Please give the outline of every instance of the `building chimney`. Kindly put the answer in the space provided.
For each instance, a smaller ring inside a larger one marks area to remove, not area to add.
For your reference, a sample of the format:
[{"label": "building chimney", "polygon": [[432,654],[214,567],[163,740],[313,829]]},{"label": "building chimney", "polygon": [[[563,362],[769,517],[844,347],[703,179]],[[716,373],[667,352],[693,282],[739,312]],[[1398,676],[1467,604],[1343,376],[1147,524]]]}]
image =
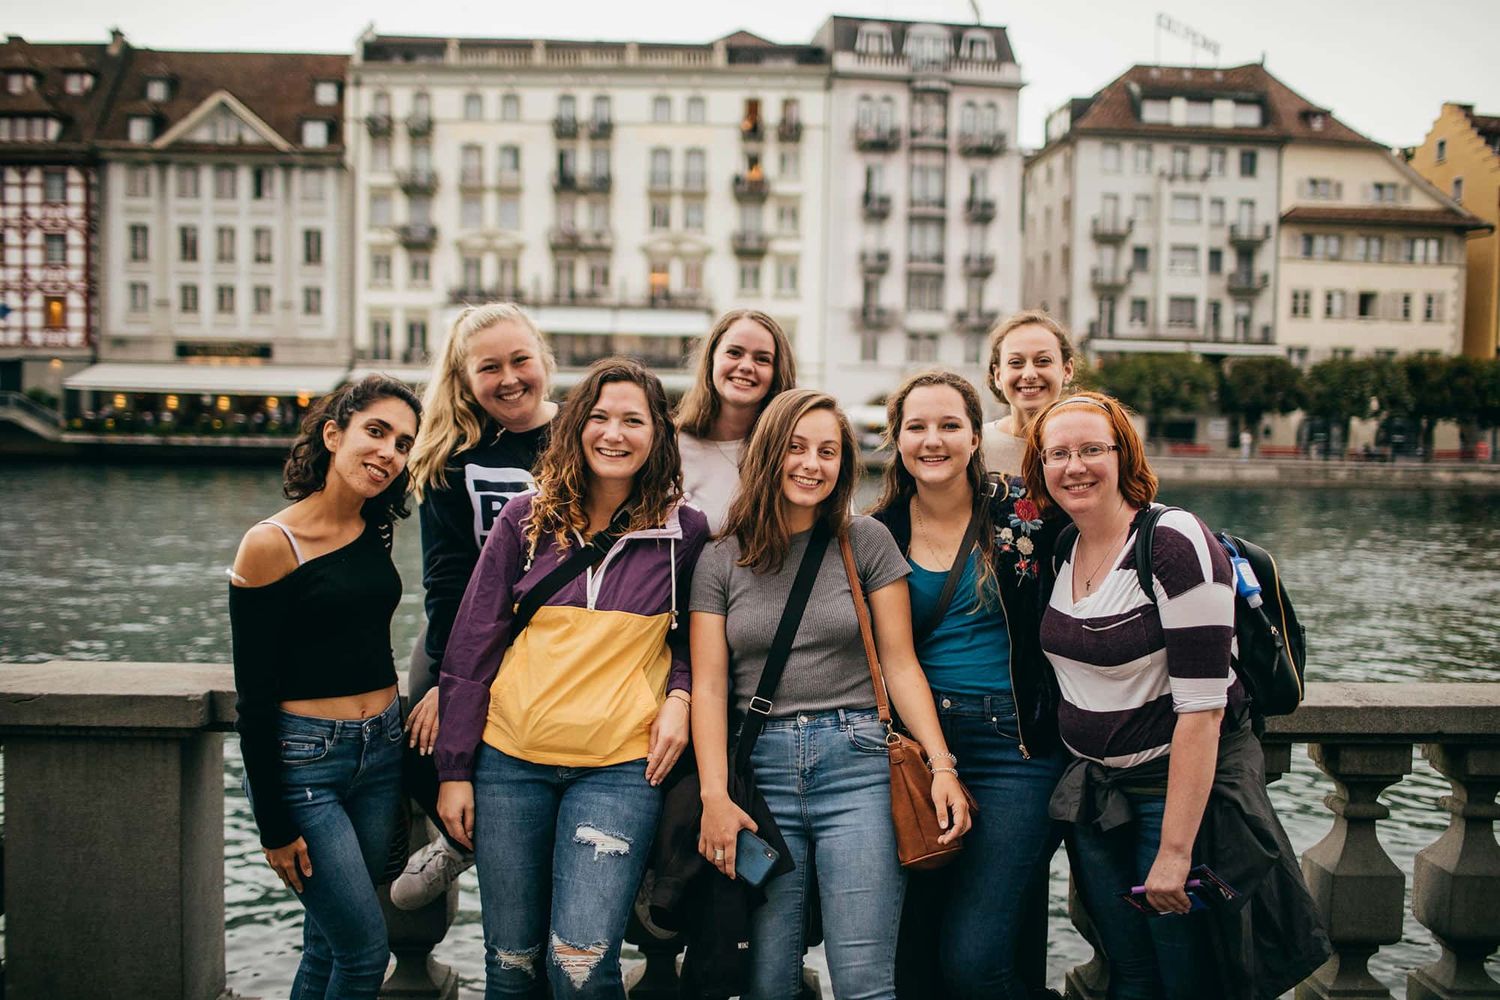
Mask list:
[{"label": "building chimney", "polygon": [[107,49],[107,53],[111,56],[118,56],[127,44],[125,36],[123,32],[117,27],[113,27],[110,32],[110,42]]}]

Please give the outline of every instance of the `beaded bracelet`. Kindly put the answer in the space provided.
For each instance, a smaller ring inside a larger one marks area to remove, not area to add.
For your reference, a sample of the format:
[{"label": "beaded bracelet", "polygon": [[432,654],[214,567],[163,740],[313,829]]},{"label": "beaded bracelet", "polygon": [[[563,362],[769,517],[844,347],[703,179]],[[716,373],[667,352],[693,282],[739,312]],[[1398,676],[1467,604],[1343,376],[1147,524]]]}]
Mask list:
[{"label": "beaded bracelet", "polygon": [[950,764],[956,767],[958,760],[957,756],[949,752],[928,753],[929,759],[938,758],[944,758],[948,760]]},{"label": "beaded bracelet", "polygon": [[956,777],[958,774],[956,767],[932,767],[931,770],[932,774],[947,773],[952,774]]}]

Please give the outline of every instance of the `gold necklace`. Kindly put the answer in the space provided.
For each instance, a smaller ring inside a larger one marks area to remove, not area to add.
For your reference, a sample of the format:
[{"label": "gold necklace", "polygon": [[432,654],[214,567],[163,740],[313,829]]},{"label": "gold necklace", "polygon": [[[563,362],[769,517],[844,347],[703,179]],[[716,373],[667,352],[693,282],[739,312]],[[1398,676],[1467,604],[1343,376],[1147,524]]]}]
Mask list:
[{"label": "gold necklace", "polygon": [[942,558],[943,553],[934,544],[933,535],[928,528],[922,511],[919,497],[914,494],[911,502],[911,506],[916,516],[917,529],[934,563],[939,566],[951,566],[952,560],[946,560]]},{"label": "gold necklace", "polygon": [[[1118,551],[1113,541],[1106,548],[1104,554],[1094,566],[1093,570],[1085,577],[1085,593],[1091,593],[1094,579],[1107,560]],[[1129,526],[1127,524],[1124,535],[1129,535]],[[1123,541],[1123,536],[1117,533],[1117,537]]]}]

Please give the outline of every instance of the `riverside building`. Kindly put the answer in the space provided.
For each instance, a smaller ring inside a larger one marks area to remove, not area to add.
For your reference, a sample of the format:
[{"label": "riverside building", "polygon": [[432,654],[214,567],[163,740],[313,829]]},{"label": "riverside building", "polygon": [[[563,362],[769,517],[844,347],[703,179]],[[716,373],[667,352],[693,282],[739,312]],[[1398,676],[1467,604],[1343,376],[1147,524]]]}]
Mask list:
[{"label": "riverside building", "polygon": [[525,303],[552,340],[564,386],[596,357],[621,352],[645,358],[675,391],[687,386],[693,347],[719,312],[744,305],[775,315],[795,343],[801,379],[855,403],[891,389],[908,368],[941,362],[978,368],[984,329],[1017,299],[1020,158],[1011,145],[1020,78],[1003,29],[832,17],[808,45],[779,45],[742,31],[703,45],[364,36],[348,69],[348,163],[355,179],[353,321],[356,369],[385,368],[419,381],[454,312],[465,303],[508,297]]},{"label": "riverside building", "polygon": [[337,386],[349,366],[346,253],[348,180],[342,164],[343,89],[347,58],[337,55],[159,51],[126,47],[127,64],[95,141],[104,174],[102,253],[109,265],[103,279],[98,364],[67,379],[79,412],[109,415],[103,419],[215,431],[276,429],[290,425],[309,400]]}]

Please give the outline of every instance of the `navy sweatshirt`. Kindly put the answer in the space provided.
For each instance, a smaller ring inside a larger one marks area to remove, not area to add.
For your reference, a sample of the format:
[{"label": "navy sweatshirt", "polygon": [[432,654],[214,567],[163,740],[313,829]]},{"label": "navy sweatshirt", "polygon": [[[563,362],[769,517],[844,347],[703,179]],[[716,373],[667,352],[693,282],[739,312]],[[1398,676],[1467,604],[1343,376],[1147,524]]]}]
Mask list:
[{"label": "navy sweatshirt", "polygon": [[425,647],[434,677],[438,674],[449,633],[484,541],[509,499],[533,487],[532,469],[546,445],[549,423],[538,428],[515,434],[490,426],[480,444],[450,457],[441,482],[426,491],[419,513],[423,551],[423,577],[427,623]]}]

